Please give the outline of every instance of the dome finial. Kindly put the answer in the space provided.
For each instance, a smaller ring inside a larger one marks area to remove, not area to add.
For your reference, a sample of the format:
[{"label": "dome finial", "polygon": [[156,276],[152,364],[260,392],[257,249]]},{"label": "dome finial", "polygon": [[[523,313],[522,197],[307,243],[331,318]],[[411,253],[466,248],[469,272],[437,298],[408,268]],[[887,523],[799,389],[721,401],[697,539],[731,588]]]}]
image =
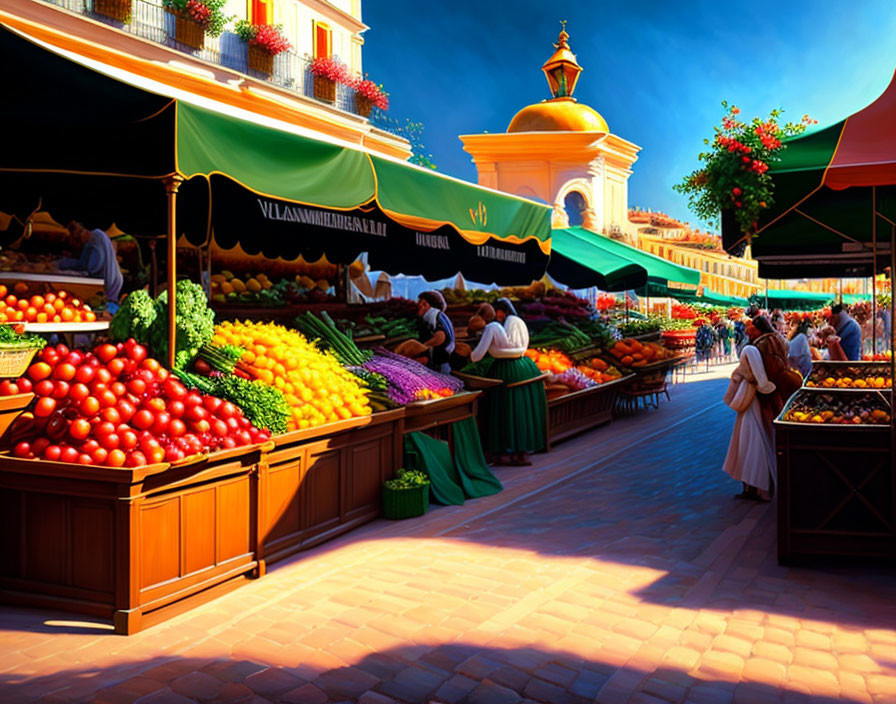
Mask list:
[{"label": "dome finial", "polygon": [[556,50],[542,67],[547,79],[554,99],[571,99],[579,75],[582,70],[568,44],[569,35],[566,30],[567,20],[561,20],[561,31],[558,37],[558,43],[554,44]]}]

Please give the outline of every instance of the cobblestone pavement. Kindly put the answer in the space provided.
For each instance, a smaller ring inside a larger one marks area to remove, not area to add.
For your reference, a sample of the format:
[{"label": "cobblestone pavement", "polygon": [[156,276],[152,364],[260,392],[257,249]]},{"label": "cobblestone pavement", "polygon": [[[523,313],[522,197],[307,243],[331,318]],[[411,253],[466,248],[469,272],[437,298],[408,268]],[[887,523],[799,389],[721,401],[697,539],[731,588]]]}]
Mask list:
[{"label": "cobblestone pavement", "polygon": [[380,520],[331,543],[274,566],[267,577],[131,638],[112,635],[103,624],[60,613],[0,608],[0,701],[177,703],[189,701],[318,704],[329,702],[510,704],[515,702],[637,704],[688,702],[712,704],[821,701],[896,702],[896,571],[871,568],[803,569],[779,567],[775,558],[775,507],[733,500],[739,487],[720,471],[734,415],[719,402],[726,382],[722,378],[698,378],[672,389],[672,402],[559,445],[528,469],[500,468],[506,491],[459,507],[437,508],[421,519],[392,523]]}]

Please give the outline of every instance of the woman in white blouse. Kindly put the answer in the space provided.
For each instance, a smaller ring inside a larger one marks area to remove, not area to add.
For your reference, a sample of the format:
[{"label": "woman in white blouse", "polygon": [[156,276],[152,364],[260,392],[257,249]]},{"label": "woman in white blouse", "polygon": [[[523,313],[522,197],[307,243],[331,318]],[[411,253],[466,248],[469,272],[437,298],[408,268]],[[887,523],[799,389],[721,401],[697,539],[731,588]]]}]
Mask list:
[{"label": "woman in white blouse", "polygon": [[546,399],[543,382],[519,383],[541,376],[540,369],[525,355],[529,342],[529,333],[526,324],[517,314],[511,302],[505,297],[493,304],[497,319],[485,327],[481,340],[471,354],[471,360],[476,363],[487,356],[493,360],[487,375],[505,382],[489,394],[486,430],[486,451],[497,464],[528,465],[525,453],[539,451],[545,447]]}]

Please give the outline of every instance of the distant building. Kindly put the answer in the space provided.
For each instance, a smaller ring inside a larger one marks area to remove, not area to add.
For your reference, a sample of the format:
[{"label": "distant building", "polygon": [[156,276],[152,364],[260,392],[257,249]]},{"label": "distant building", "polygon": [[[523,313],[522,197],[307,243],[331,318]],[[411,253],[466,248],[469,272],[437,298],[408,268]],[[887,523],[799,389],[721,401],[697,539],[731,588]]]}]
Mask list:
[{"label": "distant building", "polygon": [[460,139],[476,166],[480,185],[548,203],[554,207],[553,224],[555,228],[578,225],[594,231],[625,235],[628,223],[628,181],[640,147],[612,133],[605,119],[594,109],[577,101],[572,95],[581,69],[568,44],[569,36],[565,30],[560,33],[553,55],[542,66],[550,87],[552,98],[523,108],[513,117],[505,133],[462,135]]}]

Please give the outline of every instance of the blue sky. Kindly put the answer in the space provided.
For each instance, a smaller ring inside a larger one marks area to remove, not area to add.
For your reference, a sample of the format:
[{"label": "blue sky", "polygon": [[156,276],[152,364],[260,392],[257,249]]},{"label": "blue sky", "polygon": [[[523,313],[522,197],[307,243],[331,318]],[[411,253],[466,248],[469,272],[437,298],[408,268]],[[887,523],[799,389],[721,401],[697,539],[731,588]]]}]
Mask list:
[{"label": "blue sky", "polygon": [[364,48],[364,69],[391,94],[391,115],[424,123],[424,141],[440,171],[475,182],[476,171],[457,136],[466,133],[503,132],[514,114],[526,105],[551,96],[540,67],[550,54],[563,18],[567,20],[571,48],[584,68],[575,96],[601,113],[614,133],[643,147],[630,182],[630,204],[660,210],[687,221],[697,222],[672,186],[697,165],[696,156],[722,114],[720,103],[724,98],[741,107],[746,118],[780,107],[786,110],[784,117],[797,120],[806,112],[826,125],[866,105],[884,90],[896,68],[896,3],[891,0],[820,0],[789,4],[632,0],[625,3],[513,0],[486,3],[479,0],[363,0],[364,22],[369,25]]}]

